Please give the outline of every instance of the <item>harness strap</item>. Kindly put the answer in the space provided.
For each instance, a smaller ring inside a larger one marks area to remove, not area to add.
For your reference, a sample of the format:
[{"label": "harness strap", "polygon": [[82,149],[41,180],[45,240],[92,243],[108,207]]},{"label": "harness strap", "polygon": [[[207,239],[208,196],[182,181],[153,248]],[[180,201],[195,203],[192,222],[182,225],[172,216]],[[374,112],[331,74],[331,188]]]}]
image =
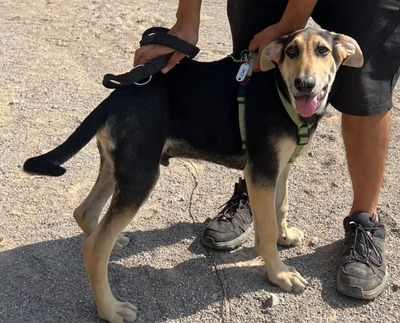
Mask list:
[{"label": "harness strap", "polygon": [[[304,123],[300,118],[296,111],[291,104],[283,95],[280,90],[278,86],[276,86],[280,99],[292,121],[296,124],[298,128],[297,133],[297,144],[294,152],[289,161],[290,164],[292,164],[300,153],[306,144],[308,144],[310,137],[309,129],[313,126],[313,123]],[[249,52],[248,57],[246,62],[249,66],[245,78],[241,81],[239,89],[237,98],[238,104],[238,111],[240,132],[242,143],[242,147],[245,151],[247,148],[247,137],[245,121],[245,87],[249,80],[252,74],[253,67],[258,54],[257,52]]]},{"label": "harness strap", "polygon": [[309,142],[310,138],[309,130],[313,125],[313,123],[305,123],[302,121],[290,102],[284,97],[280,90],[278,86],[276,85],[277,90],[280,98],[288,114],[291,118],[293,122],[297,125],[298,129],[297,134],[297,145],[294,152],[289,161],[290,164],[292,164],[300,153],[304,147]]},{"label": "harness strap", "polygon": [[238,109],[239,123],[240,131],[242,142],[242,148],[245,150],[247,146],[247,136],[245,122],[245,87],[252,74],[254,64],[257,58],[258,54],[257,52],[252,52],[250,51],[248,55],[248,60],[247,62],[248,66],[248,70],[245,77],[241,82],[239,87],[237,99],[238,103]]}]

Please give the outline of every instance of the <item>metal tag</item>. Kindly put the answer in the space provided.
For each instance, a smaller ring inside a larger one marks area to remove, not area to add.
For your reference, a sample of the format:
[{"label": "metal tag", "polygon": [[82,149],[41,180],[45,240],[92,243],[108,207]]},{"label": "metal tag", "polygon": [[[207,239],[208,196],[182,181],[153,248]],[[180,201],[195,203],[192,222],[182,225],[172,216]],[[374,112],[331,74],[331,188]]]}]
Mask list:
[{"label": "metal tag", "polygon": [[242,64],[241,65],[236,76],[236,80],[239,82],[243,81],[244,80],[249,69],[249,64],[246,62]]}]

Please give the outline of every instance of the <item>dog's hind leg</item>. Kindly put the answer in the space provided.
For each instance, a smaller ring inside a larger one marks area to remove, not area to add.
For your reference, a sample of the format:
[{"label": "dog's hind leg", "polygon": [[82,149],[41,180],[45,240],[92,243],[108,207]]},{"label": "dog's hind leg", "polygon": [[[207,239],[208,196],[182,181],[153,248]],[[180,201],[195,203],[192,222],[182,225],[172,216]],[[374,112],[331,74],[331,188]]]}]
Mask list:
[{"label": "dog's hind leg", "polygon": [[304,233],[300,230],[296,228],[287,228],[287,217],[289,209],[288,196],[288,179],[290,167],[290,164],[288,163],[284,170],[280,174],[278,179],[275,198],[276,213],[279,236],[278,237],[278,244],[285,246],[296,246],[300,245],[304,237]]},{"label": "dog's hind leg", "polygon": [[[98,137],[98,147],[100,155],[100,168],[97,180],[94,185],[89,194],[85,199],[74,211],[74,218],[87,237],[91,234],[97,225],[100,214],[105,204],[115,190],[115,182],[113,174],[114,166],[108,152],[109,148],[108,146],[109,140],[102,140]],[[120,233],[114,246],[114,250],[121,250],[129,244],[130,239],[124,235]]]},{"label": "dog's hind leg", "polygon": [[[134,136],[124,128],[120,131],[124,133],[124,138],[120,137],[111,155],[114,162],[113,174],[115,181],[115,190],[108,209],[105,215],[84,243],[82,249],[86,268],[95,297],[99,316],[113,323],[131,322],[136,319],[137,307],[129,303],[117,301],[113,295],[108,280],[108,262],[113,247],[121,231],[129,224],[156,184],[159,174],[159,163],[164,141],[160,136],[144,133]],[[150,128],[149,132],[154,129]]]},{"label": "dog's hind leg", "polygon": [[114,196],[111,202],[111,206],[102,220],[89,237],[85,241],[82,247],[83,256],[86,268],[95,298],[99,316],[104,319],[112,323],[123,323],[124,321],[133,322],[136,318],[137,307],[127,302],[121,302],[116,300],[112,293],[108,280],[108,264],[110,255],[119,233],[127,226],[134,216],[137,210],[134,210],[127,206],[123,208],[120,202],[120,197]]},{"label": "dog's hind leg", "polygon": [[87,237],[91,234],[97,225],[100,214],[105,204],[115,190],[115,183],[113,175],[113,167],[112,162],[104,153],[100,142],[98,142],[98,146],[100,154],[100,167],[98,177],[94,185],[89,194],[85,199],[74,211],[74,217],[76,221]]}]

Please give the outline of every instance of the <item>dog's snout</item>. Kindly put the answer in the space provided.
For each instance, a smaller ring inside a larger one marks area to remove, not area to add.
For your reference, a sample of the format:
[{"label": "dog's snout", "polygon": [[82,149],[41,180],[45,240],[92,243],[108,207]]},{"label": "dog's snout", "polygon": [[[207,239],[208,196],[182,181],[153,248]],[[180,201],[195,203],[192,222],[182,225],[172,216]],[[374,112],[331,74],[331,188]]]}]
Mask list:
[{"label": "dog's snout", "polygon": [[296,89],[301,93],[310,93],[314,88],[316,84],[316,81],[314,77],[310,76],[302,78],[298,77],[294,81]]}]

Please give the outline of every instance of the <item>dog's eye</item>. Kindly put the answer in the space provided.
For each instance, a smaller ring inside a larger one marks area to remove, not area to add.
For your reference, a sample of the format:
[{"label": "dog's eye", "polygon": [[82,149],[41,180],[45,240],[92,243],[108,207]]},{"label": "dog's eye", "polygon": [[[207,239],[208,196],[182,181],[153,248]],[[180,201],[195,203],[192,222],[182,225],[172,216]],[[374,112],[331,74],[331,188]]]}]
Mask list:
[{"label": "dog's eye", "polygon": [[331,51],[326,47],[322,46],[318,46],[315,51],[316,51],[316,54],[320,56],[325,56]]},{"label": "dog's eye", "polygon": [[297,47],[293,46],[289,47],[288,47],[285,52],[288,57],[292,59],[296,57],[298,53],[298,51]]}]

